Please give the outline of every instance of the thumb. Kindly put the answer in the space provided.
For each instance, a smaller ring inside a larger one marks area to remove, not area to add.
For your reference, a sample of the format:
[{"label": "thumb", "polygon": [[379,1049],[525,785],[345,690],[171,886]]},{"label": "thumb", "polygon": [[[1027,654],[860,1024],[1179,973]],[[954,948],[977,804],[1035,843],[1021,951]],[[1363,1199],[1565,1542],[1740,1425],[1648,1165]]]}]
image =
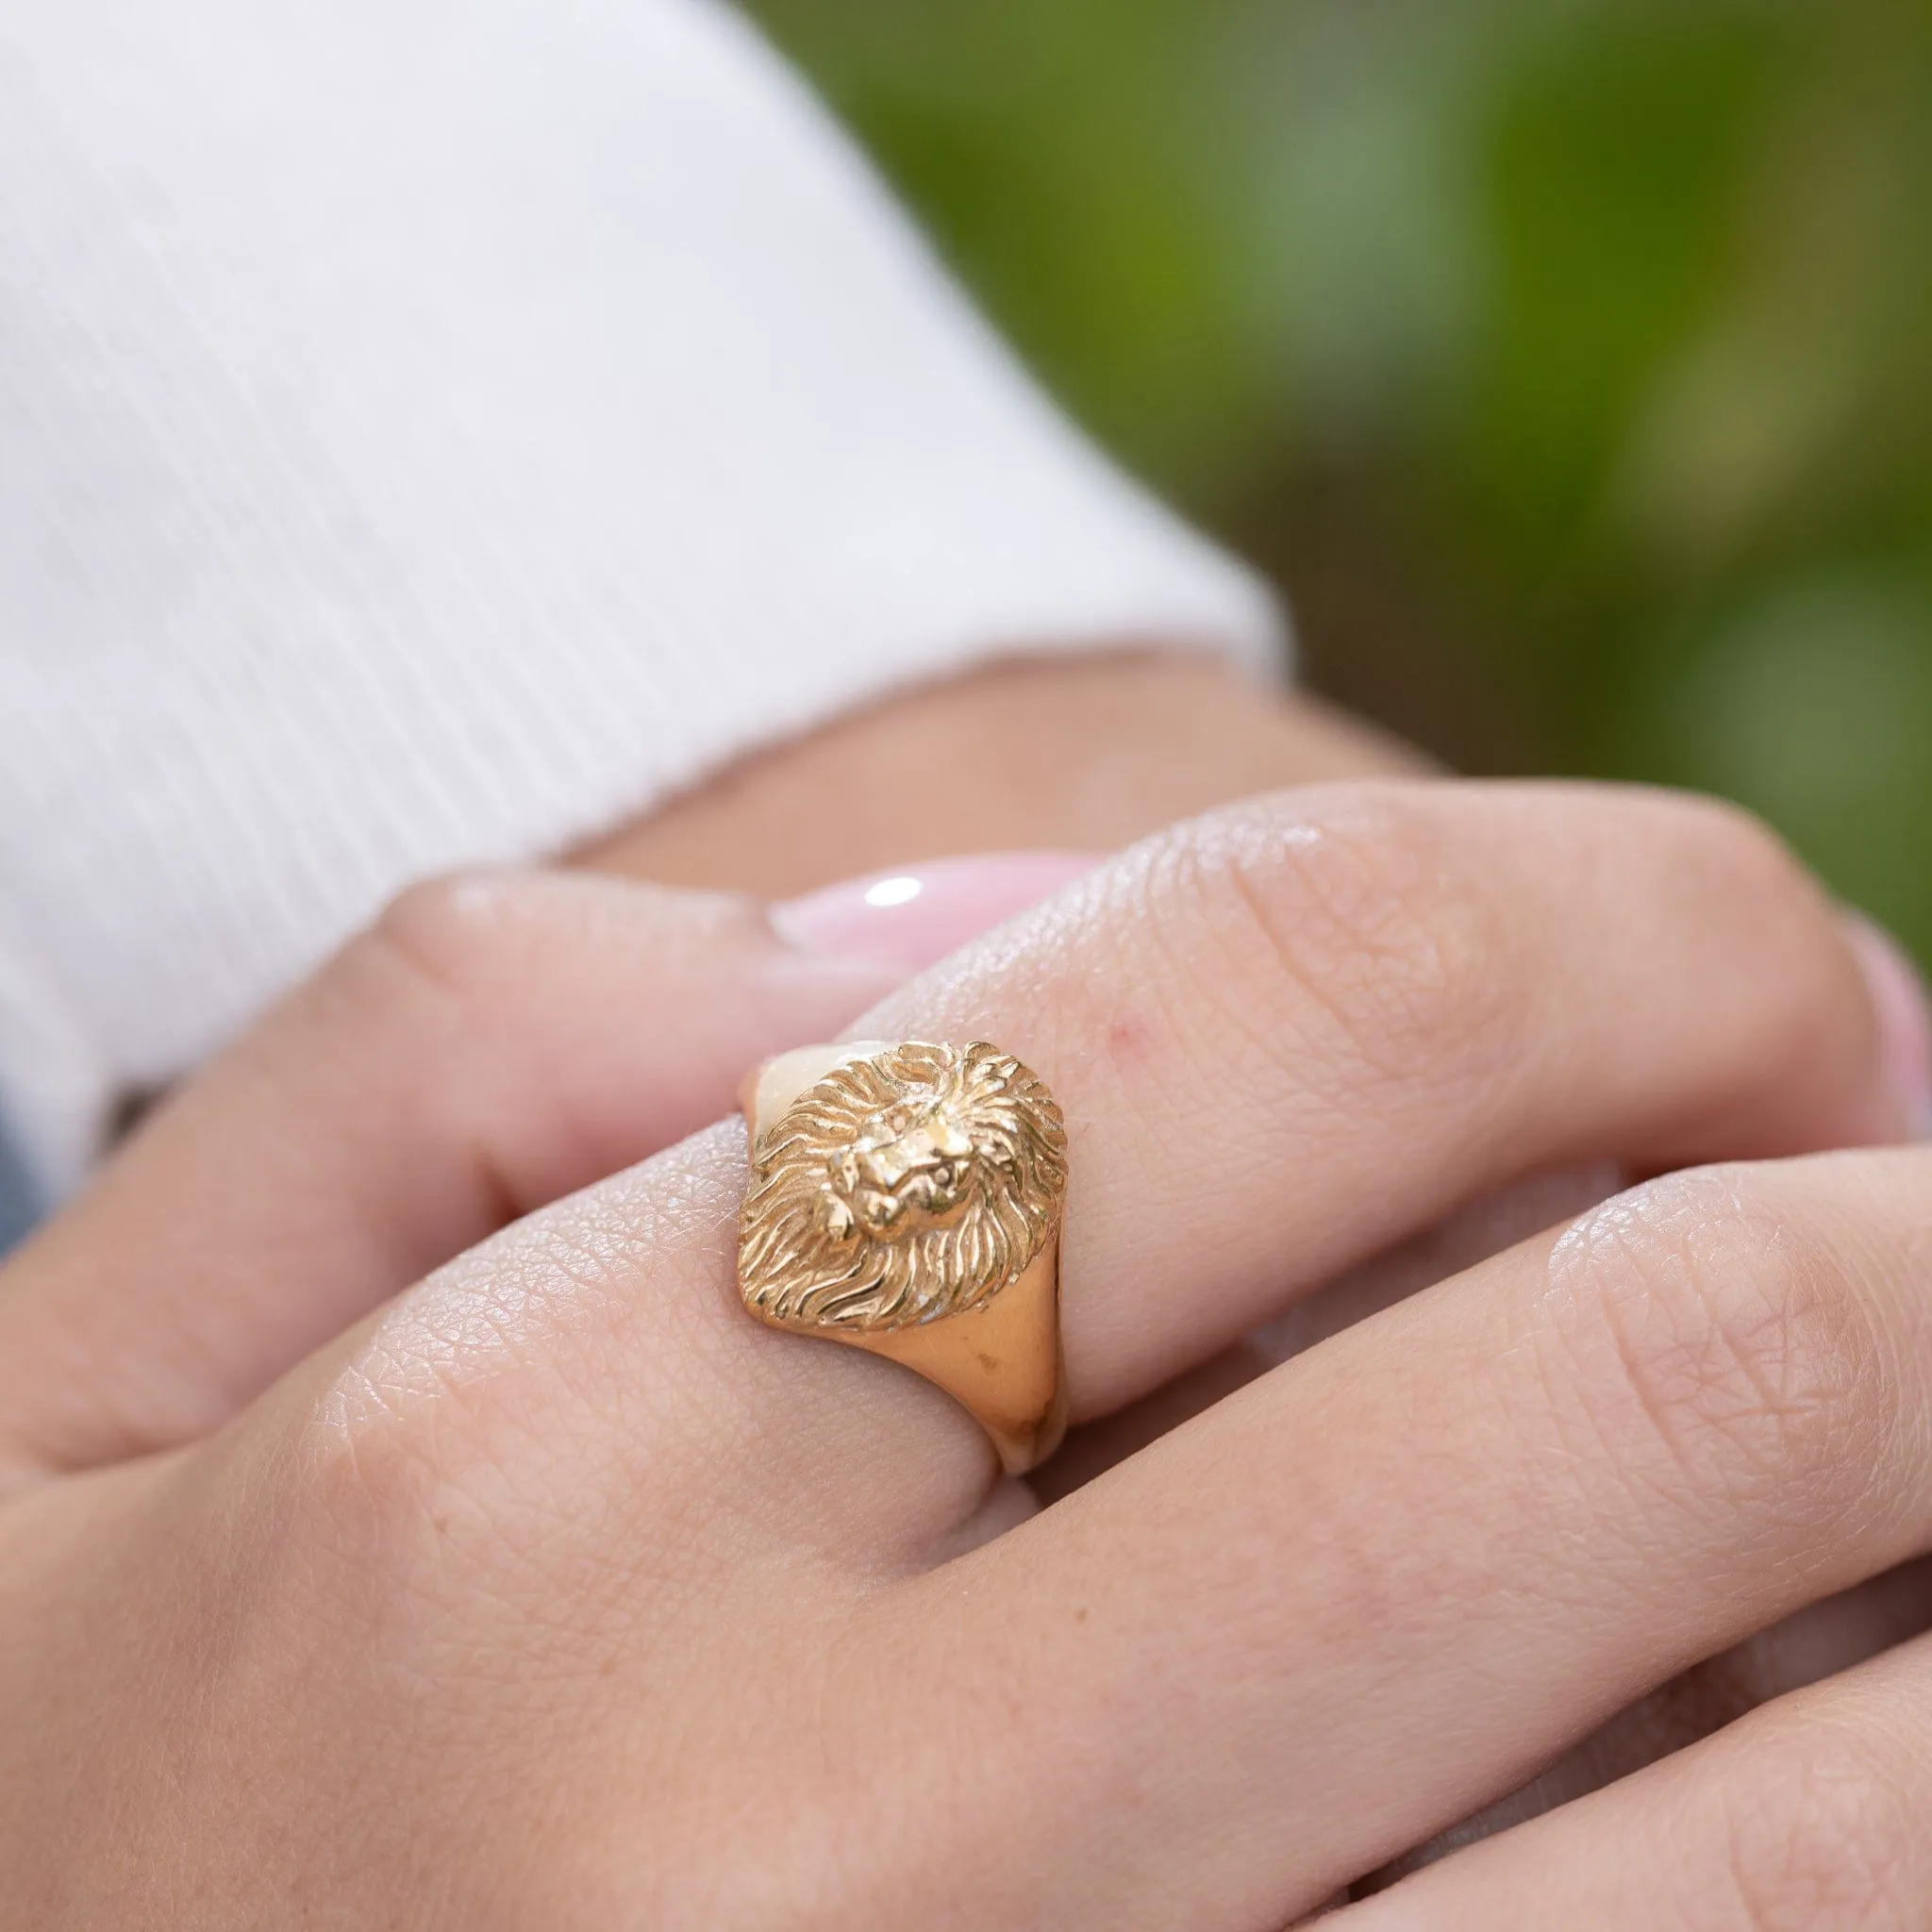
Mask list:
[{"label": "thumb", "polygon": [[[729,1110],[736,1081],[759,1058],[835,1033],[912,969],[1051,890],[1036,857],[1015,874],[1005,902],[981,867],[977,894],[929,893],[920,931],[880,948],[858,925],[805,916],[790,942],[753,901],[563,874],[509,872],[417,887],[252,1032],[174,1094],[81,1196],[0,1269],[0,1479],[92,1465],[191,1441],[211,1430],[308,1352],[416,1278],[525,1211],[645,1157]],[[830,903],[863,906],[863,881]]]}]

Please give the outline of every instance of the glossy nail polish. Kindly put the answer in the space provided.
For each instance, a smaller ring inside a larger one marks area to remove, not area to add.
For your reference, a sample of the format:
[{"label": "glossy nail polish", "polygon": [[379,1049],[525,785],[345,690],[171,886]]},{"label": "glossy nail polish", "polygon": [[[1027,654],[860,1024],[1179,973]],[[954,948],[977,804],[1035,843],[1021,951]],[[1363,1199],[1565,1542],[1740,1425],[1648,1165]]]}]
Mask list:
[{"label": "glossy nail polish", "polygon": [[978,934],[1032,907],[1094,868],[1094,856],[1059,852],[1017,852],[947,858],[912,863],[844,881],[771,907],[768,917],[777,934],[794,947],[916,971],[935,962]]}]

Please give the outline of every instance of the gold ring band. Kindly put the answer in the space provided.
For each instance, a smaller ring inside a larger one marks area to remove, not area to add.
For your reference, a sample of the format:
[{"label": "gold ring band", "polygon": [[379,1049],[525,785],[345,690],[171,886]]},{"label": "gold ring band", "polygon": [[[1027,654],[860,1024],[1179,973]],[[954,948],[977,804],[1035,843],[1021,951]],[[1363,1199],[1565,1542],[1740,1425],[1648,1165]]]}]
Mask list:
[{"label": "gold ring band", "polygon": [[1059,1327],[1058,1250],[1067,1173],[1065,1122],[1042,1081],[1016,1058],[990,1043],[860,1042],[800,1049],[767,1062],[749,1076],[741,1096],[750,1133],[752,1175],[740,1221],[739,1282],[747,1310],[770,1326],[852,1345],[900,1362],[946,1390],[981,1422],[1008,1473],[1024,1473],[1050,1455],[1065,1431],[1066,1407]]}]

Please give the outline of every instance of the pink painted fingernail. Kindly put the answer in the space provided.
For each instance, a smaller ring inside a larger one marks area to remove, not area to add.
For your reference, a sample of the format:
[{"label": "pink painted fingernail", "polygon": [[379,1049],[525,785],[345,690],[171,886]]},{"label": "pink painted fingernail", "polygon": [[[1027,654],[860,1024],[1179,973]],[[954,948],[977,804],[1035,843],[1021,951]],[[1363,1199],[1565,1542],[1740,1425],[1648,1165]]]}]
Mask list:
[{"label": "pink painted fingernail", "polygon": [[1924,977],[1912,959],[1890,935],[1862,914],[1846,915],[1852,945],[1863,970],[1879,1023],[1884,1073],[1919,1140],[1932,1140],[1932,1009]]},{"label": "pink painted fingernail", "polygon": [[915,971],[934,963],[969,940],[1046,898],[1095,867],[1095,856],[1059,852],[1018,852],[950,858],[923,861],[841,882],[769,908],[772,927],[791,946]]}]

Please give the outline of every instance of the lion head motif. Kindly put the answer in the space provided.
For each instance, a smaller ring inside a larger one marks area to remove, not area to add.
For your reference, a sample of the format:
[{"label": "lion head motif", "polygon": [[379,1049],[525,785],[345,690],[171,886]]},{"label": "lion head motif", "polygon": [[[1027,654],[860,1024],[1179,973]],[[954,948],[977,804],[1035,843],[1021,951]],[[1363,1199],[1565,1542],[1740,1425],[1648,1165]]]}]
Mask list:
[{"label": "lion head motif", "polygon": [[980,1307],[1025,1270],[1051,1234],[1067,1177],[1063,1117],[1042,1083],[1017,1059],[982,1041],[964,1047],[913,1041],[840,1066],[801,1095],[753,1148],[753,1180],[742,1209],[739,1276],[747,1306],[767,1320],[787,1326],[890,1330]]}]

